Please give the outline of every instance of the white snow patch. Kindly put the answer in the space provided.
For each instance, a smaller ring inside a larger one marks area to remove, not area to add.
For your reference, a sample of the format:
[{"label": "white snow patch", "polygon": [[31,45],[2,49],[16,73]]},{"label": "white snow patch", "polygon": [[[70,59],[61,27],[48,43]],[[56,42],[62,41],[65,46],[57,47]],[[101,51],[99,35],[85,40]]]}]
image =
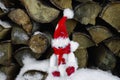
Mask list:
[{"label": "white snow patch", "polygon": [[[49,60],[38,61],[33,58],[32,58],[28,56],[27,56],[26,57],[25,56],[23,61],[24,65],[16,79],[17,80],[25,80],[23,77],[23,75],[26,71],[31,70],[36,70],[40,71],[47,72],[49,67]],[[32,79],[35,80],[37,79]]]},{"label": "white snow patch", "polygon": [[5,54],[4,53],[0,51],[0,58],[4,56]]},{"label": "white snow patch", "polygon": [[44,34],[39,31],[36,31],[36,33],[35,31],[33,35],[42,34]]},{"label": "white snow patch", "polygon": [[0,25],[4,28],[11,28],[11,25],[7,22],[1,21],[0,19]]},{"label": "white snow patch", "polygon": [[0,7],[4,12],[8,11],[8,10],[2,2],[0,0]]},{"label": "white snow patch", "polygon": [[77,72],[73,74],[69,77],[54,77],[50,75],[48,76],[46,80],[120,80],[120,78],[116,77],[118,76],[113,76],[112,74],[101,70],[89,69],[80,69],[76,71]]},{"label": "white snow patch", "polygon": [[0,80],[6,80],[7,78],[7,76],[2,72],[0,72]]},{"label": "white snow patch", "polygon": [[65,48],[70,42],[69,38],[64,38],[60,37],[56,39],[53,39],[52,42],[52,47],[56,47],[56,48],[60,47]]},{"label": "white snow patch", "polygon": [[74,14],[74,13],[71,9],[67,8],[68,9],[65,9],[63,13],[65,17],[67,17],[69,19],[73,18]]},{"label": "white snow patch", "polygon": [[[78,69],[75,73],[68,77],[67,76],[65,77],[53,77],[50,73],[47,77],[46,80],[120,80],[120,78],[119,78],[116,76],[115,76],[108,72],[97,69],[89,69],[85,68],[87,69]],[[49,70],[50,65],[48,64],[50,64],[48,58],[47,60],[39,61],[38,61],[33,58],[29,57],[25,57],[23,61],[24,63],[24,65],[16,79],[17,80],[25,80],[25,76],[24,78],[23,75],[26,71],[31,70],[36,70],[41,71],[48,72]],[[32,76],[28,77],[33,79],[30,80],[38,80],[34,78],[37,78],[33,76]],[[39,78],[42,77],[40,74]],[[2,76],[4,79],[5,77]],[[39,75],[34,75],[37,76]],[[1,79],[1,75],[0,78]]]},{"label": "white snow patch", "polygon": [[81,80],[79,79],[84,80],[120,80],[120,78],[119,78],[116,76],[114,76],[110,73],[97,69],[98,70],[94,69],[79,69],[75,74],[71,76],[72,78],[72,80],[73,80],[73,77],[76,78],[74,80]]},{"label": "white snow patch", "polygon": [[43,77],[43,75],[39,73],[36,73],[32,75],[31,74],[27,74],[23,76],[23,79],[26,80],[41,80]]},{"label": "white snow patch", "polygon": [[14,32],[14,36],[20,38],[22,40],[28,40],[29,39],[28,35],[27,35],[23,33],[16,32],[15,34]]}]

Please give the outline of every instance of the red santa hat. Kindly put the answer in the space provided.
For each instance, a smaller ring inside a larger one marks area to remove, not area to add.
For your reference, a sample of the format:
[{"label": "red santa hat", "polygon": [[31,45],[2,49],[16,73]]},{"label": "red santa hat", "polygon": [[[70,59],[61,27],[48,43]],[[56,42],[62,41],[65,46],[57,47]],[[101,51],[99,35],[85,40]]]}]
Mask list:
[{"label": "red santa hat", "polygon": [[58,64],[62,64],[60,63],[64,64],[65,62],[63,56],[62,58],[63,54],[69,54],[71,51],[71,47],[69,38],[68,33],[66,28],[66,24],[65,24],[67,19],[69,19],[73,18],[74,14],[72,10],[68,9],[65,9],[63,13],[63,16],[58,23],[55,30],[54,35],[54,39],[52,41],[52,45],[54,52],[54,54],[58,55]]},{"label": "red santa hat", "polygon": [[54,39],[52,41],[52,47],[58,47],[56,48],[60,47],[64,47],[63,48],[67,46],[70,42],[68,34],[66,27],[66,23],[65,25],[67,19],[72,19],[74,15],[73,11],[70,9],[65,9],[63,13],[63,16],[59,21],[56,27],[54,34]]}]

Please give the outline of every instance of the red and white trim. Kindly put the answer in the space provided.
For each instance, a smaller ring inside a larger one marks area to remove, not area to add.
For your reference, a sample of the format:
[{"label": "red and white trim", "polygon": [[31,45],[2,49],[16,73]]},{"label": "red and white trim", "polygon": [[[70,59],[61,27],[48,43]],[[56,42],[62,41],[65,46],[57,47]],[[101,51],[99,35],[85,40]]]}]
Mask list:
[{"label": "red and white trim", "polygon": [[70,42],[69,38],[66,38],[60,37],[56,39],[53,39],[52,42],[52,47],[60,48],[59,47],[65,48]]}]

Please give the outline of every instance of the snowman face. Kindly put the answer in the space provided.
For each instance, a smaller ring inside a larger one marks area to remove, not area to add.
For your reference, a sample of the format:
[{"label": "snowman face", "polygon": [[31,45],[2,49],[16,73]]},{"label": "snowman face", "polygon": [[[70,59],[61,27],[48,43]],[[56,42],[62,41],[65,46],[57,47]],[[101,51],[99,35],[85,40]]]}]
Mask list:
[{"label": "snowman face", "polygon": [[61,48],[65,48],[70,42],[69,38],[64,38],[60,37],[56,39],[53,39],[52,42],[52,47]]}]

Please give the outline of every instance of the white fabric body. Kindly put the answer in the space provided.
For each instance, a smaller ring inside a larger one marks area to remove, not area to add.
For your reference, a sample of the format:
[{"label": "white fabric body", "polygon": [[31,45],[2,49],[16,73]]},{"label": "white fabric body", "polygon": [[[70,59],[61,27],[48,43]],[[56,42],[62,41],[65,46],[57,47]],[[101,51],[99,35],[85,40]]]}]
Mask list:
[{"label": "white fabric body", "polygon": [[66,72],[66,68],[70,67],[68,66],[73,66],[75,68],[75,72],[78,67],[77,63],[78,65],[77,60],[78,59],[76,59],[74,54],[72,53],[68,53],[70,54],[64,54],[63,57],[65,60],[66,64],[61,64],[59,65],[57,64],[58,60],[57,61],[58,57],[58,56],[54,54],[52,55],[50,59],[50,63],[49,74],[50,74],[55,71],[59,71],[60,72],[60,76],[63,76],[61,77],[66,76],[67,76]]},{"label": "white fabric body", "polygon": [[[53,43],[54,41],[53,46],[54,46],[58,48],[59,46],[61,47],[61,45],[62,45],[62,47],[64,47],[70,43],[70,48],[71,52],[68,54],[63,54],[63,58],[65,59],[66,64],[61,64],[58,66],[57,62],[58,64],[58,55],[54,54],[51,56],[50,61],[50,65],[49,74],[50,74],[55,71],[59,71],[60,72],[60,76],[66,76],[67,75],[66,72],[66,68],[70,66],[73,66],[75,68],[75,72],[78,67],[77,58],[76,60],[75,56],[73,52],[78,48],[79,44],[78,43],[73,41],[69,41],[69,38],[65,39],[59,38],[61,39],[54,40]],[[63,41],[62,44],[59,43],[62,41]],[[64,43],[66,42],[66,44],[63,44]]]}]

